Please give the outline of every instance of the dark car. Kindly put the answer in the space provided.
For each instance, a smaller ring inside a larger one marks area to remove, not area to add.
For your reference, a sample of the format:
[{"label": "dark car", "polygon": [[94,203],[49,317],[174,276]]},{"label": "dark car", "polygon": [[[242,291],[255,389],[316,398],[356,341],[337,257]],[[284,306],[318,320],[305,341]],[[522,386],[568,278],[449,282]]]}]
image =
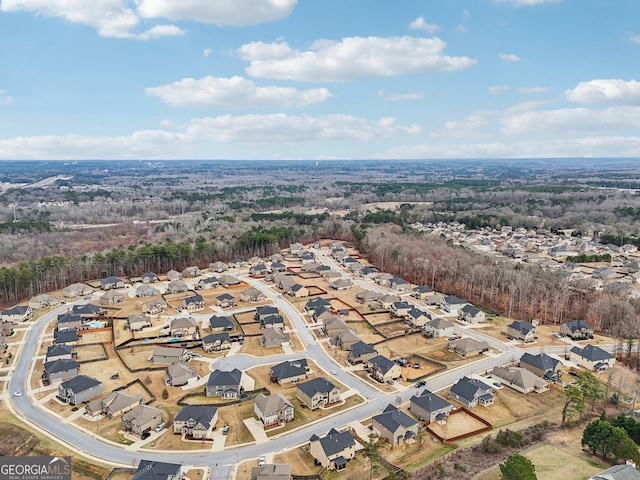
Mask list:
[{"label": "dark car", "polygon": [[416,381],[415,387],[418,388],[422,387],[426,385],[426,381],[422,380],[417,382]]},{"label": "dark car", "polygon": [[573,370],[568,371],[569,375],[574,376],[572,377],[577,377],[579,376],[577,372]]},{"label": "dark car", "polygon": [[152,434],[148,431],[142,432],[141,439],[144,440],[150,437],[151,435]]},{"label": "dark car", "polygon": [[114,373],[116,374],[111,375],[110,379],[113,380],[119,379],[119,373]]}]

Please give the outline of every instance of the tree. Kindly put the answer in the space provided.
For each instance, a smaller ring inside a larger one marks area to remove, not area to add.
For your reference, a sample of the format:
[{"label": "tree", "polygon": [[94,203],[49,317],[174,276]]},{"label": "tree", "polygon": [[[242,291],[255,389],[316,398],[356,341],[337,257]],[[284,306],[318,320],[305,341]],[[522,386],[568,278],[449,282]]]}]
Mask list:
[{"label": "tree", "polygon": [[640,455],[637,447],[624,428],[615,426],[606,420],[598,419],[589,423],[585,428],[583,432],[582,445],[588,447],[592,454],[599,454],[605,459],[612,457],[616,462],[620,459],[631,459],[636,462],[640,459]]},{"label": "tree", "polygon": [[373,478],[374,464],[377,460],[379,455],[380,443],[378,435],[374,433],[370,433],[369,436],[368,441],[365,445],[365,447],[363,455],[367,458],[369,458],[370,464],[370,479]]},{"label": "tree", "polygon": [[595,402],[600,399],[604,398],[604,388],[598,379],[594,376],[592,372],[586,370],[581,372],[580,372],[577,379],[578,387],[582,394],[585,402],[591,400],[592,411],[595,407]]},{"label": "tree", "polygon": [[517,454],[510,455],[505,462],[499,465],[503,480],[537,480],[537,477],[535,473],[535,466],[528,458],[516,453]]},{"label": "tree", "polygon": [[580,414],[584,411],[585,405],[583,394],[578,388],[573,385],[568,385],[565,389],[565,395],[566,399],[562,411],[562,417],[561,426],[564,426],[567,422],[571,421],[576,414]]},{"label": "tree", "polygon": [[169,393],[165,387],[162,392],[162,399],[166,400],[167,399],[169,398]]}]

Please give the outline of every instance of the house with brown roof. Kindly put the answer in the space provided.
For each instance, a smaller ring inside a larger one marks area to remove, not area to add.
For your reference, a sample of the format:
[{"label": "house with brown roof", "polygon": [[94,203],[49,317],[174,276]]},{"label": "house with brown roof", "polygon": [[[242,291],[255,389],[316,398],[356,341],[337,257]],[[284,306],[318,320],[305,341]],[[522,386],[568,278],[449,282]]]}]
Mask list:
[{"label": "house with brown roof", "polygon": [[188,285],[183,280],[177,279],[169,282],[167,286],[167,293],[170,294],[174,294],[183,293],[188,291]]},{"label": "house with brown roof", "polygon": [[170,365],[167,369],[167,371],[164,376],[164,383],[171,386],[182,386],[187,384],[191,381],[199,380],[199,377],[197,369],[181,362]]},{"label": "house with brown roof", "polygon": [[158,295],[160,295],[160,291],[151,285],[145,284],[137,287],[136,292],[136,297],[141,298],[146,298]]},{"label": "house with brown roof", "polygon": [[195,319],[191,317],[181,317],[175,319],[171,321],[170,328],[171,336],[174,337],[180,338],[184,340],[191,339],[199,339],[199,328]]},{"label": "house with brown roof", "polygon": [[157,427],[162,421],[163,413],[160,409],[143,404],[141,404],[124,414],[121,418],[121,428],[123,431],[131,433],[137,436],[142,436],[144,432],[149,432]]},{"label": "house with brown roof", "polygon": [[151,328],[152,324],[150,318],[147,314],[134,314],[128,316],[127,321],[127,325],[130,331],[140,331],[146,328]]},{"label": "house with brown roof", "polygon": [[116,304],[124,301],[124,294],[120,292],[112,290],[109,290],[104,294],[100,297],[99,301],[100,305],[104,305],[107,306]]},{"label": "house with brown roof", "polygon": [[360,337],[356,334],[354,330],[350,329],[341,330],[334,333],[331,338],[331,343],[341,349],[349,351],[354,344],[361,341]]},{"label": "house with brown roof", "polygon": [[245,290],[240,293],[240,300],[244,302],[253,302],[253,303],[265,301],[266,297],[261,291],[253,287]]},{"label": "house with brown roof", "polygon": [[265,427],[286,423],[294,420],[294,407],[282,394],[270,395],[266,395],[261,393],[254,398],[254,413],[262,422]]},{"label": "house with brown roof", "polygon": [[130,395],[121,391],[116,391],[100,399],[95,400],[87,404],[85,411],[88,415],[93,416],[100,414],[102,414],[111,419],[123,414],[142,404],[144,400],[142,394]]},{"label": "house with brown roof", "polygon": [[80,296],[90,295],[94,290],[90,287],[81,283],[75,283],[63,288],[63,296],[66,298],[72,298]]},{"label": "house with brown roof", "polygon": [[468,337],[464,337],[455,340],[449,341],[447,347],[448,351],[453,351],[464,357],[481,354],[490,350],[489,344],[485,341],[481,341]]},{"label": "house with brown roof", "polygon": [[177,347],[171,347],[157,346],[153,351],[152,355],[154,364],[165,364],[170,365],[181,362],[185,362],[187,359],[187,350],[183,348]]},{"label": "house with brown roof", "polygon": [[154,299],[143,303],[141,309],[142,307],[142,312],[151,315],[156,315],[161,313],[167,310],[168,306],[167,302],[162,299]]},{"label": "house with brown roof", "polygon": [[262,334],[260,338],[260,345],[267,348],[274,347],[278,347],[290,344],[290,334],[286,332],[285,333],[281,327],[267,327],[262,330]]},{"label": "house with brown roof", "polygon": [[508,386],[521,393],[525,394],[533,392],[540,393],[548,390],[549,386],[547,382],[542,379],[532,372],[524,368],[518,367],[494,367],[491,371],[491,376],[500,380],[504,385]]}]

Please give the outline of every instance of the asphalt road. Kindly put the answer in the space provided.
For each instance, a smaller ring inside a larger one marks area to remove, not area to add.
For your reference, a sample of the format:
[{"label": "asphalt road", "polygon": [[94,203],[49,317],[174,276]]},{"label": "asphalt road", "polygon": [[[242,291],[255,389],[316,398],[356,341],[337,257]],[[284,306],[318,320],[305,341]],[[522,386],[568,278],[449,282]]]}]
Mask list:
[{"label": "asphalt road", "polygon": [[[39,342],[47,325],[60,313],[66,310],[69,304],[42,317],[29,331],[16,364],[9,386],[9,392],[19,391],[26,392],[20,397],[10,397],[14,409],[25,419],[80,454],[103,459],[111,463],[134,466],[142,459],[178,463],[185,465],[206,465],[211,467],[215,479],[228,478],[234,463],[269,453],[288,449],[307,442],[313,434],[321,435],[333,428],[338,428],[380,412],[387,404],[407,401],[418,389],[412,388],[396,393],[382,393],[356,376],[342,370],[318,343],[300,315],[292,305],[262,283],[246,276],[243,280],[264,292],[292,321],[307,351],[265,358],[257,358],[244,355],[236,355],[222,358],[215,363],[216,367],[224,369],[237,368],[244,370],[259,365],[307,356],[313,359],[319,366],[327,371],[336,370],[338,380],[347,386],[360,392],[368,400],[357,408],[340,413],[281,436],[275,435],[268,442],[228,448],[224,452],[192,451],[175,452],[131,451],[112,442],[107,442],[80,431],[35,407],[26,391],[25,385]],[[443,373],[427,381],[426,389],[436,391],[449,386],[462,377],[480,373],[502,364],[518,359],[524,351],[491,339],[491,344],[503,350],[505,354],[492,357],[485,357],[478,361]],[[487,337],[470,329],[464,329],[465,334],[487,340]],[[336,267],[333,261],[323,254],[318,256],[323,263]],[[561,354],[565,347],[555,347],[544,351],[557,350]],[[363,281],[353,279],[359,286]],[[366,289],[373,286],[362,284]]]}]

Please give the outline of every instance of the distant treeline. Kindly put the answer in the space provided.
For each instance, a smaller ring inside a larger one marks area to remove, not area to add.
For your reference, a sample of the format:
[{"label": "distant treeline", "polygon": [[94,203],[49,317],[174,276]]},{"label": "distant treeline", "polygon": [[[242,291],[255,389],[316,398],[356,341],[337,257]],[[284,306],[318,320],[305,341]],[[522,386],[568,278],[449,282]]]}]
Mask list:
[{"label": "distant treeline", "polygon": [[612,259],[610,254],[591,254],[593,255],[585,254],[581,254],[576,256],[567,256],[565,262],[578,263],[585,263],[604,262],[608,262]]},{"label": "distant treeline", "polygon": [[255,221],[265,221],[288,220],[293,220],[298,225],[310,225],[314,222],[322,222],[329,219],[330,217],[329,213],[315,214],[310,214],[296,213],[289,211],[285,212],[279,213],[255,213],[251,214],[251,219]]},{"label": "distant treeline", "polygon": [[52,226],[49,222],[35,221],[10,221],[0,223],[0,233],[7,233],[11,234],[24,233],[38,233],[49,232],[52,230]]}]

